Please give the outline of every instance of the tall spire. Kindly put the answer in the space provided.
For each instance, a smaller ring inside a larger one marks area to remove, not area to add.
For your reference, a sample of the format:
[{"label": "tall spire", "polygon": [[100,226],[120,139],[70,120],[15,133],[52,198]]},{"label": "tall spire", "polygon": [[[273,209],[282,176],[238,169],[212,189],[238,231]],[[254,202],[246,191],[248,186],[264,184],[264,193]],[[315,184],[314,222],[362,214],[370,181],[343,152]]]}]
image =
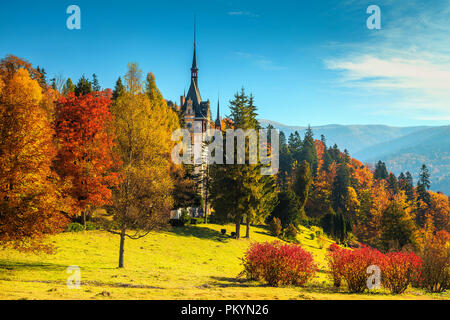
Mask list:
[{"label": "tall spire", "polygon": [[219,95],[218,94],[217,110],[217,119],[216,117],[215,124],[216,128],[220,128],[221,126],[220,108],[219,100],[220,101]]},{"label": "tall spire", "polygon": [[194,49],[193,60],[191,70],[191,81],[192,79],[195,83],[196,87],[198,87],[198,71],[196,57],[196,18],[194,14]]}]

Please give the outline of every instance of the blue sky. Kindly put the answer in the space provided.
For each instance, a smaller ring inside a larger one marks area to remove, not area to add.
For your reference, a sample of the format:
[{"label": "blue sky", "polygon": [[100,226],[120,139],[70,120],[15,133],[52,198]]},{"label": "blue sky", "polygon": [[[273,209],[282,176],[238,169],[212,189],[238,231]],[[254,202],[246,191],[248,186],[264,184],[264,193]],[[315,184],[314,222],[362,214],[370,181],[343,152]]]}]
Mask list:
[{"label": "blue sky", "polygon": [[[197,42],[200,91],[204,100],[210,98],[215,118],[217,98],[220,94],[222,113],[228,114],[228,102],[242,86],[255,95],[260,117],[291,125],[360,124],[384,124],[397,126],[450,124],[450,0],[406,1],[359,1],[355,0],[333,1],[262,1],[211,0],[207,1],[104,1],[52,1],[3,2],[0,14],[0,55],[13,54],[45,68],[50,77],[61,75],[76,81],[83,74],[90,76],[96,72],[103,88],[112,87],[117,78],[125,73],[128,62],[138,62],[144,73],[152,71],[165,98],[177,101],[189,84],[189,70],[192,59],[193,39],[193,15],[197,15]],[[67,30],[66,25],[66,9],[71,3],[81,7],[82,30]],[[369,30],[366,25],[368,5],[377,4],[381,10],[381,30]]]}]

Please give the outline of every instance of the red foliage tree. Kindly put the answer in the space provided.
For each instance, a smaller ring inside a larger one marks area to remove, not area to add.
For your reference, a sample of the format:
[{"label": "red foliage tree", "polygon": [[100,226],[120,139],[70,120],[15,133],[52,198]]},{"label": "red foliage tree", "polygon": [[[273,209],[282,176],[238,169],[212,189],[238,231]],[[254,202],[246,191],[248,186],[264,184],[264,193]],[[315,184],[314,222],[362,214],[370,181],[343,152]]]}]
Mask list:
[{"label": "red foliage tree", "polygon": [[113,118],[108,107],[112,104],[110,92],[98,92],[76,97],[72,92],[66,97],[62,96],[57,103],[54,124],[58,145],[58,154],[55,163],[55,168],[61,178],[71,180],[72,186],[69,192],[75,201],[78,213],[82,212],[85,220],[85,213],[89,206],[101,206],[111,203],[112,195],[111,187],[116,186],[119,182],[119,176],[115,169],[119,163],[118,159],[112,151],[115,144],[115,137],[113,127]]}]

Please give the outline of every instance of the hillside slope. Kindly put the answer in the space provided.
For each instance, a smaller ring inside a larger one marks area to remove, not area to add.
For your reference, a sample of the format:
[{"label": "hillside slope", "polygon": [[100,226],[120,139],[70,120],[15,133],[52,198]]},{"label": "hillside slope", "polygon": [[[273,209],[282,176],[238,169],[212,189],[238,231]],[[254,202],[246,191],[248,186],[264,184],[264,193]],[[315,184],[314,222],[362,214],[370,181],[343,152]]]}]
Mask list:
[{"label": "hillside slope", "polygon": [[[440,295],[430,295],[412,288],[403,295],[387,295],[382,292],[362,295],[348,294],[333,288],[327,277],[325,259],[326,248],[320,250],[316,240],[311,240],[309,230],[304,227],[298,237],[303,248],[312,253],[321,270],[312,282],[303,288],[295,287],[269,287],[261,283],[244,281],[235,277],[242,271],[240,259],[252,241],[262,242],[276,240],[263,227],[252,227],[251,240],[244,239],[236,240],[221,235],[220,230],[224,227],[229,235],[235,226],[224,226],[209,224],[174,229],[162,232],[152,232],[147,237],[137,240],[126,240],[125,249],[125,269],[117,269],[119,238],[104,231],[91,231],[76,233],[63,233],[50,238],[58,248],[56,255],[40,255],[20,253],[10,250],[0,250],[0,299],[193,299],[385,299],[413,299],[448,298],[448,294]],[[81,289],[69,289],[66,285],[67,277],[66,268],[73,265],[81,267]]]}]

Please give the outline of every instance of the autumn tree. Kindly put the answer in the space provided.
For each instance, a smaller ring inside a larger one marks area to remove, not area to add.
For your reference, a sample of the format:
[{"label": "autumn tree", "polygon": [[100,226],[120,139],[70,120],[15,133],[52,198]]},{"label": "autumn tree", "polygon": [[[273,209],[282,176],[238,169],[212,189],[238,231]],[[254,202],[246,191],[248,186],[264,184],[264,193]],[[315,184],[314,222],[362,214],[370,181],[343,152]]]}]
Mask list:
[{"label": "autumn tree", "polygon": [[57,105],[54,125],[58,146],[58,153],[55,163],[56,170],[61,178],[72,182],[70,194],[76,203],[77,213],[82,213],[84,225],[86,225],[86,219],[87,211],[94,207],[112,204],[112,192],[111,188],[117,185],[119,181],[117,170],[118,159],[112,151],[115,144],[115,136],[113,126],[113,118],[109,110],[111,103],[110,96],[105,92],[76,96],[72,92],[66,97],[61,97]]},{"label": "autumn tree", "polygon": [[62,203],[58,188],[58,177],[53,174],[51,167],[56,152],[52,139],[54,133],[50,124],[49,113],[41,106],[43,98],[46,94],[38,81],[40,72],[32,68],[30,64],[14,56],[9,56],[0,62],[0,241],[1,245],[10,246],[23,250],[40,250],[51,251],[52,246],[44,243],[45,234],[55,233],[61,230],[66,226],[68,221],[60,212]]},{"label": "autumn tree", "polygon": [[124,179],[114,193],[114,204],[111,211],[114,225],[109,227],[109,231],[120,236],[119,263],[120,268],[124,267],[124,252],[125,238],[136,239],[144,236],[152,230],[161,226],[168,221],[170,208],[172,204],[172,196],[173,182],[170,176],[170,155],[173,144],[170,137],[178,125],[177,115],[164,104],[149,98],[143,89],[140,70],[136,64],[130,63],[125,77],[126,81],[126,88],[117,98],[111,109],[115,119],[115,126],[118,144],[117,148],[122,160],[121,173]]}]

